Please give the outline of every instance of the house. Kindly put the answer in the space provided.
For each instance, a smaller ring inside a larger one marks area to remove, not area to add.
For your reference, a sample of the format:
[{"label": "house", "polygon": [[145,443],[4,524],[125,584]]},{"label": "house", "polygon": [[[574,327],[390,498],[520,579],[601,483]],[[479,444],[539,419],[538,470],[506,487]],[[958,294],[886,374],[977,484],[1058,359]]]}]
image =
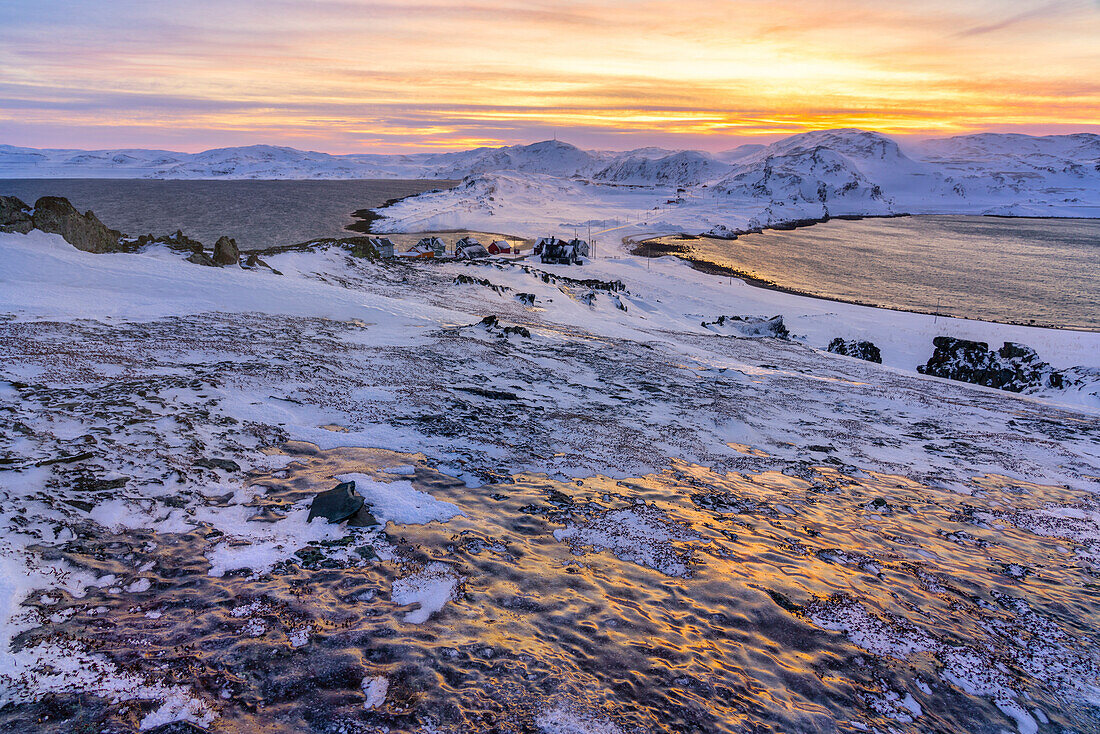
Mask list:
[{"label": "house", "polygon": [[459,259],[470,259],[485,258],[489,257],[489,252],[476,238],[470,237],[462,237],[455,245],[455,257]]},{"label": "house", "polygon": [[407,251],[401,254],[402,256],[415,259],[432,258],[435,256],[435,251],[430,245],[426,243],[426,239],[422,239]]},{"label": "house", "polygon": [[547,247],[552,247],[560,244],[564,244],[564,241],[552,236],[550,237],[544,237],[539,239],[534,247],[533,254],[538,255],[542,255]]},{"label": "house", "polygon": [[541,262],[551,264],[579,264],[581,260],[574,245],[563,240],[555,238],[548,238],[543,244],[541,255]]},{"label": "house", "polygon": [[443,257],[446,253],[446,244],[441,238],[432,236],[423,238],[417,243],[417,247],[425,247],[431,249],[435,257]]},{"label": "house", "polygon": [[381,237],[372,237],[368,239],[369,244],[374,247],[380,257],[387,258],[393,258],[395,255],[395,245],[389,238]]},{"label": "house", "polygon": [[578,257],[588,257],[590,251],[589,244],[587,241],[580,239],[572,239],[569,243],[574,249]]},{"label": "house", "polygon": [[505,240],[496,240],[490,244],[487,250],[491,255],[512,254],[512,249],[511,244]]}]

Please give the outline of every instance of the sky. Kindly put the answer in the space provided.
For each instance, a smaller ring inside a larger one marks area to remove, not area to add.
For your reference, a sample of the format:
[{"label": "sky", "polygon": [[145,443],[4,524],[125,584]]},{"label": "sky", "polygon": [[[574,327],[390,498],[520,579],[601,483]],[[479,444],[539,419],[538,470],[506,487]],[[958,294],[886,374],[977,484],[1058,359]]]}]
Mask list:
[{"label": "sky", "polygon": [[493,0],[4,0],[0,5],[0,144],[72,148],[144,147],[194,152],[213,147],[266,143],[335,153],[443,150],[529,142],[556,137],[587,148],[628,149],[649,145],[717,151],[813,129],[856,126],[899,136],[942,136],[985,131],[1033,133],[1100,132],[1100,0],[603,0],[540,2]]}]

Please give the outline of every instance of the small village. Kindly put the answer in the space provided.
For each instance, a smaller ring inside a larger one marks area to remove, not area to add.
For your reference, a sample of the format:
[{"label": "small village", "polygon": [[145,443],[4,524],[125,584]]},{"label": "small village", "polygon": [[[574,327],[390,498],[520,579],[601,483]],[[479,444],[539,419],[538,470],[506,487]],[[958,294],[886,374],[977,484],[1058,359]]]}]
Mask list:
[{"label": "small village", "polygon": [[585,240],[577,238],[566,240],[553,236],[540,238],[530,252],[521,254],[519,245],[505,239],[494,240],[486,247],[474,236],[462,236],[450,248],[442,238],[437,236],[425,236],[407,250],[403,251],[388,237],[375,236],[368,238],[369,243],[382,258],[434,259],[447,258],[463,260],[472,260],[495,257],[513,259],[525,259],[531,256],[538,257],[544,264],[581,265],[584,258],[590,257],[590,244]]}]

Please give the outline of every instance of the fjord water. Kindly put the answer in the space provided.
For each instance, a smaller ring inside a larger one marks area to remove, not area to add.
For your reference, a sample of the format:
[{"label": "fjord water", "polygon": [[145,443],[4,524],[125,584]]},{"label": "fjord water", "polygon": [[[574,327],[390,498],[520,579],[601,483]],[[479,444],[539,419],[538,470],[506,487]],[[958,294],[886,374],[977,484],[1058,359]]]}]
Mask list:
[{"label": "fjord water", "polygon": [[716,263],[803,293],[880,306],[986,320],[1100,330],[1100,219],[1034,219],[936,215],[884,219],[836,220],[788,231],[769,230],[732,239],[664,240],[688,247],[696,259]]},{"label": "fjord water", "polygon": [[449,186],[452,182],[429,180],[194,180],[96,179],[1,179],[0,194],[15,196],[32,205],[39,196],[66,196],[80,212],[91,209],[106,225],[130,235],[164,235],[180,230],[210,247],[223,234],[234,238],[244,250],[298,243],[316,237],[339,237],[353,235],[344,228],[354,221],[352,211],[380,206],[389,200]]}]

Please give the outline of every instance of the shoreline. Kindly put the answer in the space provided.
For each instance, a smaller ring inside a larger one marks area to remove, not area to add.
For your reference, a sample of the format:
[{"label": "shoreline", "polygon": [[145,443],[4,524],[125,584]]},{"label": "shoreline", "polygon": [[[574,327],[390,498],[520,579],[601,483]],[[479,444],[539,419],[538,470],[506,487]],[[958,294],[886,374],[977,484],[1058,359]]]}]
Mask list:
[{"label": "shoreline", "polygon": [[344,226],[345,230],[368,236],[374,234],[385,234],[372,231],[373,223],[383,218],[383,215],[378,212],[404,200],[425,194],[445,191],[456,187],[462,181],[451,179],[439,179],[440,186],[428,190],[389,199],[379,206],[359,209],[351,212],[351,217],[358,220]]},{"label": "shoreline", "polygon": [[[808,298],[871,308],[988,323],[996,323],[1023,327],[1087,333],[1100,333],[1100,328],[1032,323],[1015,321],[986,319],[912,308],[890,306],[808,292],[784,286],[769,280],[757,277],[743,271],[705,259],[694,257],[691,247],[686,245],[675,245],[653,242],[658,237],[633,242],[629,236],[623,238],[623,242],[632,256],[655,258],[671,255],[687,263],[695,270],[711,275],[738,279],[752,287]],[[727,239],[731,241],[737,238],[710,237],[713,239]],[[691,236],[692,240],[703,236]],[[873,217],[854,217],[860,219]]]},{"label": "shoreline", "polygon": [[[1006,320],[993,320],[920,309],[885,305],[809,292],[785,286],[715,262],[693,256],[693,249],[688,245],[677,245],[654,242],[662,237],[675,236],[666,234],[635,241],[630,234],[622,238],[621,243],[631,255],[650,258],[671,255],[687,263],[694,269],[710,275],[737,278],[749,286],[791,295],[871,308],[988,323],[997,323],[1015,326],[1085,333],[1100,333],[1100,328],[1034,323]],[[780,231],[791,231],[837,220],[846,221],[861,221],[867,219],[893,219],[920,216],[954,216],[949,214],[933,214],[925,215],[905,213],[879,215],[839,215],[817,218],[796,219],[763,227],[736,231],[724,236],[681,232],[678,236],[687,241],[705,238],[734,242],[740,235],[759,234],[769,230]],[[407,196],[389,200],[382,205],[369,210],[358,210],[352,214],[363,221],[346,226],[349,230],[383,236],[408,233],[371,233],[371,224],[383,218],[380,211],[400,201],[420,195],[412,194]],[[969,216],[1008,219],[1045,219],[1090,220],[1098,217],[1025,216],[1021,215],[974,214]],[[502,236],[527,242],[526,238],[504,235]],[[467,230],[455,229],[436,232],[462,232]]]}]

